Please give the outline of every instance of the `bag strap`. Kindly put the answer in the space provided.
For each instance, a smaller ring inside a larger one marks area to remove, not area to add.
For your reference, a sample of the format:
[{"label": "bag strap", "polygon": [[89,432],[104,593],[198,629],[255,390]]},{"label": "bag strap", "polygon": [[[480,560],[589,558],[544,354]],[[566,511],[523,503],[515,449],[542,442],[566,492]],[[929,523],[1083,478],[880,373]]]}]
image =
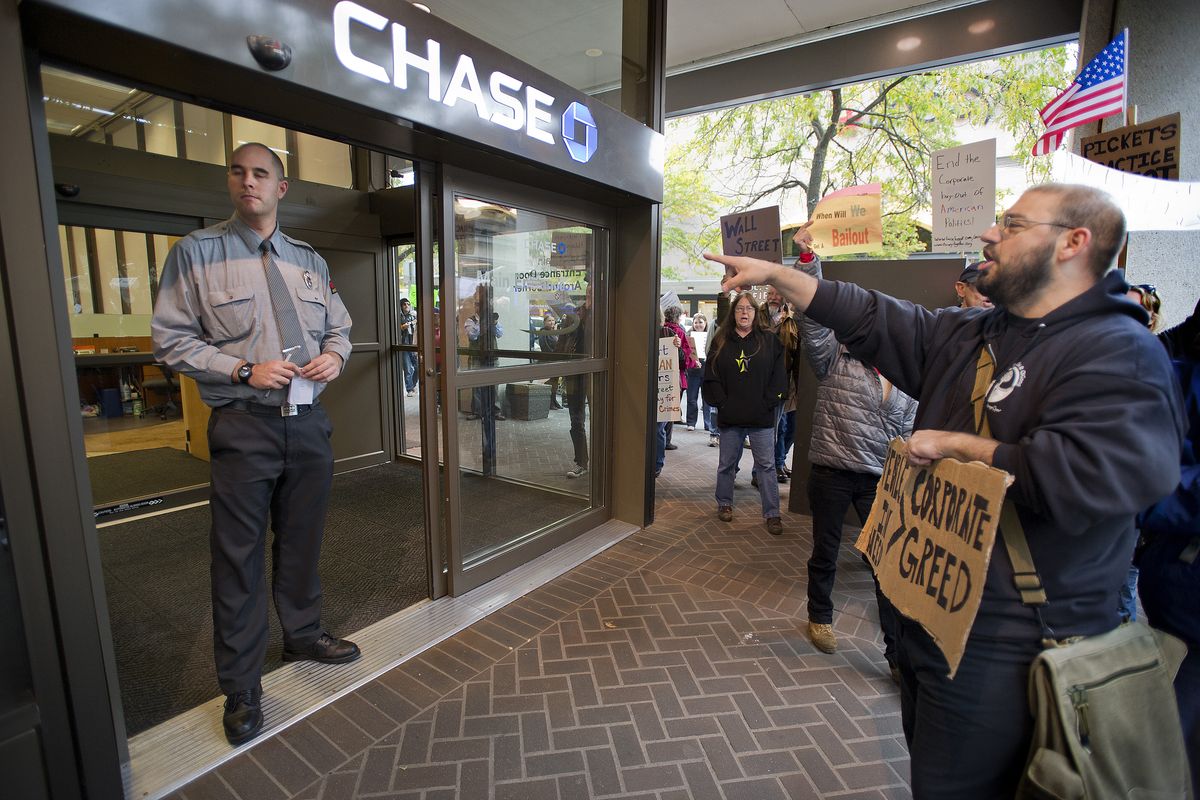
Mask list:
[{"label": "bag strap", "polygon": [[990,428],[986,414],[985,399],[990,390],[994,375],[995,363],[990,350],[985,343],[981,349],[979,358],[977,362],[975,380],[971,396],[971,401],[974,413],[975,431],[977,435],[990,438]]},{"label": "bag strap", "polygon": [[[1036,570],[1018,513],[1011,500],[1006,498],[1001,509],[1000,532],[1014,570],[1014,583],[1024,604],[1036,609],[1047,604],[1048,600],[1040,576]],[[995,362],[989,347],[985,344],[982,348],[976,367],[976,375],[971,397],[977,434],[986,437],[990,437],[990,428],[986,413],[986,399],[993,382]],[[1038,616],[1043,628],[1043,632],[1049,634],[1039,612]]]}]

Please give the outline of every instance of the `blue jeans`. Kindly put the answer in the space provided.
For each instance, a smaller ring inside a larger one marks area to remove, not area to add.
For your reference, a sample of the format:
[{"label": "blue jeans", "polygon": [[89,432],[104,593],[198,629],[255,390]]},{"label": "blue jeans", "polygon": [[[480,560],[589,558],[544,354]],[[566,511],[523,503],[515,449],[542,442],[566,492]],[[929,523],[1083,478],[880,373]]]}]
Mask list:
[{"label": "blue jeans", "polygon": [[[777,454],[780,424],[783,406],[780,404],[775,406],[774,410],[775,418],[775,425],[770,429],[772,433],[772,451],[777,473],[780,463],[777,458]],[[756,466],[752,466],[752,475],[757,476],[758,470]]]},{"label": "blue jeans", "polygon": [[775,474],[774,453],[775,427],[755,428],[732,426],[719,427],[719,458],[715,496],[718,506],[733,506],[734,479],[743,450],[743,442],[749,437],[755,470],[759,477],[759,490],[764,520],[780,516],[779,488]]},{"label": "blue jeans", "polygon": [[1125,583],[1119,591],[1119,602],[1121,618],[1125,621],[1135,621],[1137,617],[1137,599],[1139,570],[1136,565],[1131,565]]},{"label": "blue jeans", "polygon": [[717,413],[716,408],[705,403],[704,406],[705,410],[706,428],[712,435],[718,435],[717,418]]},{"label": "blue jeans", "polygon": [[786,457],[794,442],[796,413],[794,410],[783,413],[779,421],[777,432],[775,455],[775,460],[777,468],[786,466]]},{"label": "blue jeans", "polygon": [[701,385],[703,381],[703,361],[700,366],[687,370],[686,407],[686,424],[690,427],[694,427],[697,421],[698,403],[701,399],[700,395]]},{"label": "blue jeans", "polygon": [[656,441],[656,467],[655,472],[656,476],[662,471],[665,461],[665,447],[667,439],[667,422],[657,422]]},{"label": "blue jeans", "polygon": [[416,373],[418,361],[418,355],[414,352],[402,352],[405,392],[412,391],[416,384]]}]

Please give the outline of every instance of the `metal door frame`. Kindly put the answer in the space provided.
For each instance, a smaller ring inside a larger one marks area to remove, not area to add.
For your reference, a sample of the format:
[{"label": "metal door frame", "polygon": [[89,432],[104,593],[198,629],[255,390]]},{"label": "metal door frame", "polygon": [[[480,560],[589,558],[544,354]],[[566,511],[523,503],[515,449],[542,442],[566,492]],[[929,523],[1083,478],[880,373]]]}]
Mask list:
[{"label": "metal door frame", "polygon": [[[445,467],[444,501],[449,595],[460,595],[483,584],[595,527],[611,516],[608,442],[609,426],[607,417],[612,399],[609,316],[609,280],[613,273],[612,256],[617,235],[615,210],[572,197],[443,165],[439,206],[440,287],[443,345],[443,447]],[[486,368],[460,374],[452,360],[457,340],[457,287],[453,274],[456,266],[454,244],[455,224],[453,199],[460,193],[510,206],[553,215],[604,229],[608,235],[596,245],[593,303],[602,313],[595,314],[595,341],[603,344],[597,357],[578,361]],[[457,400],[459,390],[501,384],[509,380],[543,379],[593,373],[604,377],[594,389],[590,413],[593,433],[591,471],[599,482],[595,507],[529,540],[510,545],[474,563],[465,565],[460,517],[462,497],[459,475]]]}]

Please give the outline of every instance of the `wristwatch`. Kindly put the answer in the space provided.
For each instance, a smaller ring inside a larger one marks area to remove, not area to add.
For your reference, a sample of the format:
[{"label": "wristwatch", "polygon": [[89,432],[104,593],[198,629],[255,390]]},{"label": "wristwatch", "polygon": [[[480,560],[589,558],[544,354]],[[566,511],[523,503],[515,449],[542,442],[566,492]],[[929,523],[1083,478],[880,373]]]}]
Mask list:
[{"label": "wristwatch", "polygon": [[240,383],[248,383],[252,375],[254,364],[247,362],[238,367],[237,376]]}]

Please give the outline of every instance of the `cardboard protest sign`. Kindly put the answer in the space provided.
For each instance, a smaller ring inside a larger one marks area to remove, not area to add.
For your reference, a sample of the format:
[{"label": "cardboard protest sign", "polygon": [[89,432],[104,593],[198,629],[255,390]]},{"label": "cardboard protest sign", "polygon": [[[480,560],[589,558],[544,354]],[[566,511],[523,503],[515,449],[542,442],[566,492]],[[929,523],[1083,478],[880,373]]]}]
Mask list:
[{"label": "cardboard protest sign", "polygon": [[811,216],[813,223],[809,230],[813,237],[812,249],[822,258],[835,255],[878,251],[882,246],[881,198],[881,183],[846,188],[829,194],[818,203]]},{"label": "cardboard protest sign", "polygon": [[995,223],[996,201],[996,139],[982,141],[934,152],[931,157],[932,217],[932,252],[955,253],[977,252],[981,247],[979,237]]},{"label": "cardboard protest sign", "polygon": [[678,307],[682,308],[682,303],[677,293],[672,290],[661,295],[659,301],[659,307],[664,313],[669,309],[673,307]]},{"label": "cardboard protest sign", "polygon": [[750,256],[778,263],[783,263],[779,206],[772,206],[721,217],[722,245],[724,255]]},{"label": "cardboard protest sign", "polygon": [[657,422],[677,421],[681,419],[680,402],[680,389],[678,351],[674,343],[674,337],[666,337],[658,339],[657,358],[658,367],[657,400]]},{"label": "cardboard protest sign", "polygon": [[1162,179],[1178,180],[1181,136],[1179,112],[1142,123],[1128,126],[1081,139],[1081,153],[1084,158],[1112,169],[1133,174]]},{"label": "cardboard protest sign", "polygon": [[1064,148],[1053,153],[1051,173],[1053,181],[1064,183],[1078,183],[1105,190],[1125,214],[1127,231],[1175,231],[1200,230],[1200,182],[1167,181],[1123,172],[1109,168],[1078,156]]},{"label": "cardboard protest sign", "polygon": [[907,459],[907,444],[899,438],[891,441],[872,511],[854,547],[868,557],[884,594],[899,611],[922,625],[941,649],[949,665],[949,677],[954,677],[979,607],[1007,486],[1012,481],[1008,473],[977,462],[967,463],[945,458],[927,467],[912,466]]}]

